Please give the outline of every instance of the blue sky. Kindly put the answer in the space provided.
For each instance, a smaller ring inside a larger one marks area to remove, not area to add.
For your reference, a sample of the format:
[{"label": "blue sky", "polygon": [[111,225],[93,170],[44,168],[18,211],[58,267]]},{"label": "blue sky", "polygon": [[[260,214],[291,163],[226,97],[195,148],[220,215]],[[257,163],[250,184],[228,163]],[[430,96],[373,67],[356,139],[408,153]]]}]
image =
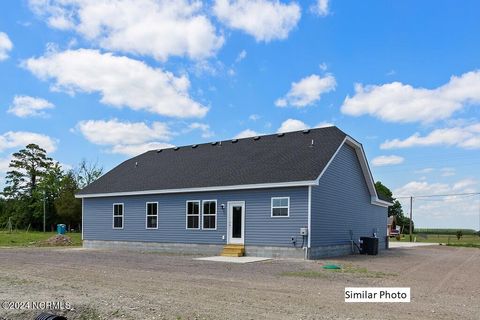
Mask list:
[{"label": "blue sky", "polygon": [[[107,2],[72,0],[4,1],[0,3],[0,175],[4,175],[12,152],[31,142],[38,143],[66,167],[73,167],[83,158],[100,163],[107,170],[131,156],[149,149],[227,139],[234,137],[293,130],[334,124],[363,143],[375,178],[388,186],[398,195],[415,195],[478,192],[480,175],[480,26],[478,1],[463,1],[461,5],[446,1],[368,1],[296,1],[162,1],[148,0]],[[480,203],[477,196],[416,200],[414,206],[417,226],[479,228]]]}]

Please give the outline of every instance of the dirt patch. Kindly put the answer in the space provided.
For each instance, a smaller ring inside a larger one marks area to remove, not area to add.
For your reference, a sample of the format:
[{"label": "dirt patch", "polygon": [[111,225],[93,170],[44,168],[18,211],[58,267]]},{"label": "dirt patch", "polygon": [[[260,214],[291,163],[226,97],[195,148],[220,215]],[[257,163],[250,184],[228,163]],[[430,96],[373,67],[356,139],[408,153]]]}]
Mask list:
[{"label": "dirt patch", "polygon": [[69,246],[73,244],[73,243],[72,239],[68,236],[59,234],[56,235],[51,237],[46,240],[42,241],[41,240],[38,244],[41,246]]},{"label": "dirt patch", "polygon": [[[337,259],[317,261],[274,260],[247,264],[233,264],[193,260],[194,256],[180,256],[148,253],[60,248],[0,249],[0,301],[64,301],[73,309],[53,311],[70,319],[356,319],[478,319],[480,288],[480,249],[429,246],[406,249],[394,249],[377,256],[349,256]],[[346,286],[411,287],[413,301],[408,304],[348,304],[344,302],[344,290]],[[0,319],[33,319],[42,310],[0,310]],[[326,264],[342,265],[342,270],[326,270],[321,267]]]}]

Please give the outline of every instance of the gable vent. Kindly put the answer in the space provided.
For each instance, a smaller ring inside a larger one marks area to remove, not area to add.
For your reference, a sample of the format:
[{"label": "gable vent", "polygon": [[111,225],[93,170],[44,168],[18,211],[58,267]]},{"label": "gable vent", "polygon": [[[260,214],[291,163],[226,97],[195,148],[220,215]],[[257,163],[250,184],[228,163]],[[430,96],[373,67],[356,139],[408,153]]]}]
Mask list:
[{"label": "gable vent", "polygon": [[310,131],[310,129],[305,129],[307,130],[303,130],[304,135],[305,134],[308,134]]},{"label": "gable vent", "polygon": [[253,139],[254,141],[255,139],[255,141],[260,139],[260,137],[259,136],[255,136]]},{"label": "gable vent", "polygon": [[197,148],[197,146],[199,145],[196,144],[192,145],[192,148]]},{"label": "gable vent", "polygon": [[232,143],[234,143],[238,142],[238,139],[232,139]]},{"label": "gable vent", "polygon": [[284,133],[279,133],[278,132],[277,137],[282,137],[286,134]]}]

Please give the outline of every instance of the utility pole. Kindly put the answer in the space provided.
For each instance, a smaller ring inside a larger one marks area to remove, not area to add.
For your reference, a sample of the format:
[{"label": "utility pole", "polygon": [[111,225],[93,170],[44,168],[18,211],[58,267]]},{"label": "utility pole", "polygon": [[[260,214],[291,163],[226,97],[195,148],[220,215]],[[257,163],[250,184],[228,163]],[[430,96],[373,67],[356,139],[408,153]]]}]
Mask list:
[{"label": "utility pole", "polygon": [[46,202],[45,204],[46,198],[45,200],[46,194],[44,190],[43,192],[43,231],[45,234],[46,230]]},{"label": "utility pole", "polygon": [[409,230],[410,242],[412,242],[412,224],[413,222],[412,217],[413,213],[412,215],[413,207],[413,196],[410,196],[410,215]]}]

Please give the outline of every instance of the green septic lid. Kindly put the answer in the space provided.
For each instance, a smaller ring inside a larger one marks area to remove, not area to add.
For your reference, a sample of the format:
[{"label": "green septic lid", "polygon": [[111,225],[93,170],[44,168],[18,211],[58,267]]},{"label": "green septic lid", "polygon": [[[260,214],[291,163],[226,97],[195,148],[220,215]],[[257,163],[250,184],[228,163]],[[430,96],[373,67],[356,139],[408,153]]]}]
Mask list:
[{"label": "green septic lid", "polygon": [[323,268],[326,269],[341,269],[341,266],[332,264],[328,264],[330,265],[324,265]]}]

